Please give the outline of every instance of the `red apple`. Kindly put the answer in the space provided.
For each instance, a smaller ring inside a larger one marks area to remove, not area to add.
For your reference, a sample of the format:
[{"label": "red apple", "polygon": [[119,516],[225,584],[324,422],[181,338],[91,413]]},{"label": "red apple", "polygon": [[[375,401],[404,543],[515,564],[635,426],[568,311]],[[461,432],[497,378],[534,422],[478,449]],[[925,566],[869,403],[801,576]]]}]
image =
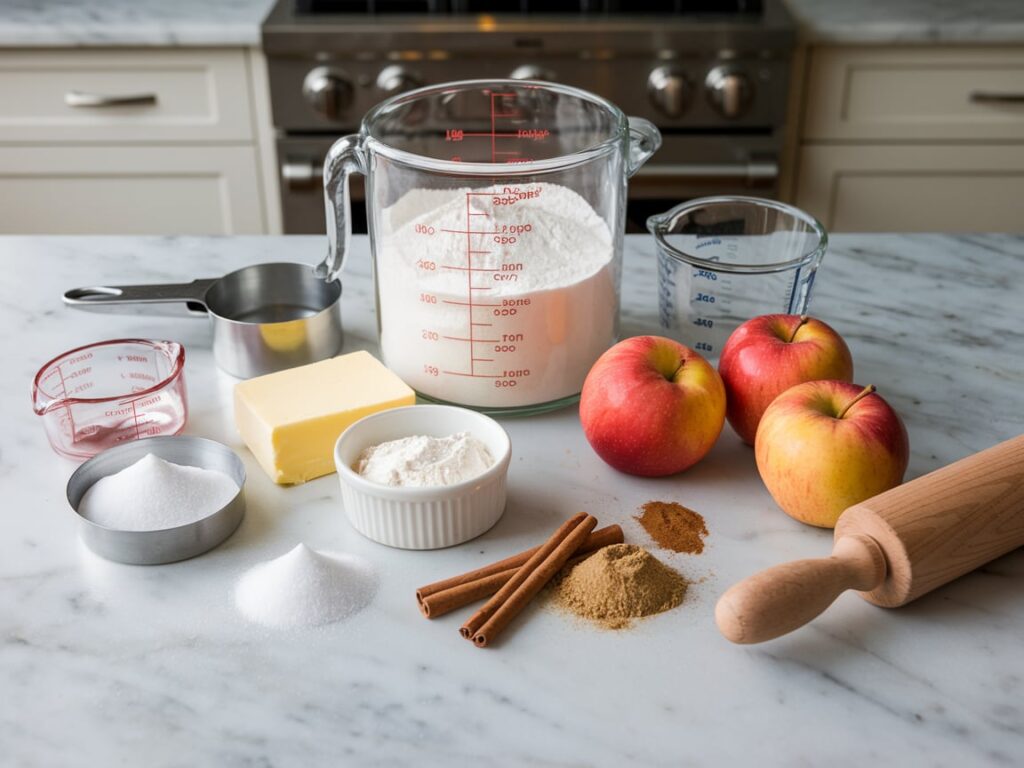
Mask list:
[{"label": "red apple", "polygon": [[589,372],[582,390],[580,405],[581,422],[588,441],[602,459],[616,469],[630,474],[653,477],[673,474],[688,468],[706,455],[717,439],[724,424],[726,404],[723,384],[716,370],[695,351],[671,339],[654,336],[638,336],[621,341],[603,354]]},{"label": "red apple", "polygon": [[791,387],[807,381],[829,379],[850,382],[853,378],[853,364],[850,351],[840,335],[824,322],[805,316],[774,314],[756,317],[743,323],[731,334],[722,350],[718,367],[727,392],[727,417],[730,424],[743,441],[752,445],[763,413],[777,396]]},{"label": "red apple", "polygon": [[807,382],[791,388],[774,400],[764,413],[756,434],[755,454],[758,470],[767,488],[780,507],[792,517],[810,525],[832,528],[844,509],[900,484],[908,465],[909,447],[906,428],[898,415],[872,386],[863,388],[848,382],[827,380]]}]

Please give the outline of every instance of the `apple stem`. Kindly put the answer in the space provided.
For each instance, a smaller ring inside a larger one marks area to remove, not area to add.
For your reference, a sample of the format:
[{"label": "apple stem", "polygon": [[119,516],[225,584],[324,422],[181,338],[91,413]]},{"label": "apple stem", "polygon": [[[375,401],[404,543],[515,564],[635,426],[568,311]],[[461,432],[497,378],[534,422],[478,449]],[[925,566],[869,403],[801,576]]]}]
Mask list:
[{"label": "apple stem", "polygon": [[838,419],[842,419],[852,406],[867,396],[875,392],[877,388],[873,384],[867,386],[855,397],[840,410],[836,417]]},{"label": "apple stem", "polygon": [[805,314],[800,316],[799,323],[795,327],[792,332],[788,340],[788,343],[793,343],[796,335],[800,328],[807,323],[809,319],[808,315]]},{"label": "apple stem", "polygon": [[675,377],[684,366],[685,361],[679,363],[679,365],[668,379],[670,381],[674,382]]}]

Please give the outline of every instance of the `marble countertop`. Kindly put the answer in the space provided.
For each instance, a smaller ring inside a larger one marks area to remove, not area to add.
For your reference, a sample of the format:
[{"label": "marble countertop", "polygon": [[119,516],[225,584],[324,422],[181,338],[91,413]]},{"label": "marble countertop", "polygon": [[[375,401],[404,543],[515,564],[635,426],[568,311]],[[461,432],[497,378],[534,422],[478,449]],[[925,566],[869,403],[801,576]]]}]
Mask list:
[{"label": "marble countertop", "polygon": [[0,5],[0,47],[204,46],[227,47],[261,45],[261,23],[275,0],[4,0]]},{"label": "marble countertop", "polygon": [[[98,765],[206,766],[411,765],[580,766],[1009,765],[1024,755],[1024,551],[1020,550],[900,610],[886,611],[847,593],[813,625],[759,647],[734,647],[719,636],[713,622],[714,601],[733,582],[777,561],[828,553],[831,533],[802,526],[778,510],[758,479],[752,453],[727,429],[707,460],[677,477],[649,481],[617,474],[596,457],[582,436],[575,407],[542,417],[504,421],[514,445],[507,513],[495,528],[476,541],[436,553],[397,551],[363,540],[344,520],[333,475],[291,489],[274,486],[238,439],[231,420],[231,379],[213,368],[207,324],[200,320],[76,313],[61,306],[61,291],[74,286],[188,279],[219,274],[248,263],[278,260],[318,261],[323,238],[7,238],[0,238],[0,345],[8,352],[0,402],[0,466],[4,495],[0,532],[0,762],[7,766]],[[843,332],[855,356],[858,382],[873,382],[905,418],[912,444],[911,477],[1024,431],[1024,238],[1007,236],[837,235],[820,273],[814,311]],[[232,445],[248,466],[248,512],[240,529],[219,549],[191,561],[159,567],[122,566],[101,560],[82,546],[63,489],[75,465],[53,454],[29,405],[29,381],[43,361],[78,344],[125,336],[172,338],[187,344],[191,416],[187,431]],[[679,501],[705,514],[710,532],[705,553],[697,557],[654,550],[693,582],[682,607],[620,632],[591,629],[545,607],[531,608],[494,649],[477,650],[456,635],[463,613],[428,622],[415,610],[414,587],[496,560],[535,544],[572,512],[585,510],[624,527],[628,541],[653,546],[632,516],[650,499]],[[269,631],[248,624],[232,607],[233,584],[249,565],[287,552],[297,543],[368,557],[380,571],[380,589],[371,607],[346,622],[303,631]],[[649,237],[627,237],[623,314],[624,335],[656,331],[655,273]],[[376,347],[367,242],[358,237],[344,276],[347,350]]]},{"label": "marble countertop", "polygon": [[1024,42],[1024,4],[1018,0],[854,0],[783,0],[800,25],[803,41],[813,43],[848,44],[1018,44]]}]

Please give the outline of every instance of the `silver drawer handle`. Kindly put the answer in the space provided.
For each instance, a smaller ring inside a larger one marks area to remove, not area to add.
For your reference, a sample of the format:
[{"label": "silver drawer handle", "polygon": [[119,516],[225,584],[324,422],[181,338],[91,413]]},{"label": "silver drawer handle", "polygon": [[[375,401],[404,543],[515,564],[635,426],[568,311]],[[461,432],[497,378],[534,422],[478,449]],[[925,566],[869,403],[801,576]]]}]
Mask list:
[{"label": "silver drawer handle", "polygon": [[727,178],[772,179],[778,176],[779,170],[778,164],[772,161],[758,161],[747,163],[725,164],[680,164],[658,165],[650,164],[639,170],[638,175],[650,177]]},{"label": "silver drawer handle", "polygon": [[311,160],[289,158],[281,165],[281,174],[286,187],[291,190],[300,190],[321,189],[323,182],[323,167]]},{"label": "silver drawer handle", "polygon": [[65,94],[64,101],[67,106],[77,108],[99,108],[108,107],[156,105],[158,96],[154,93],[145,93],[115,96],[89,93],[78,91],[70,91]]},{"label": "silver drawer handle", "polygon": [[1002,92],[972,91],[969,95],[969,101],[973,103],[982,104],[1020,104],[1024,103],[1024,92]]}]

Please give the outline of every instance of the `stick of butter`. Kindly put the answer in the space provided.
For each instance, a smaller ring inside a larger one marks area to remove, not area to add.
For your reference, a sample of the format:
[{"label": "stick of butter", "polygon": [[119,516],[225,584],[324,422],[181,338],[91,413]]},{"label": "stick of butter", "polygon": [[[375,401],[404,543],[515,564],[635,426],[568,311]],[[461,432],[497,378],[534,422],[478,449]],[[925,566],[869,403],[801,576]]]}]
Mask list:
[{"label": "stick of butter", "polygon": [[278,484],[297,484],[334,472],[333,448],[339,435],[351,424],[365,415],[395,407],[415,404],[415,392],[368,352],[360,351],[319,362],[258,377],[237,384],[234,391],[235,421],[241,437],[270,477]]}]

